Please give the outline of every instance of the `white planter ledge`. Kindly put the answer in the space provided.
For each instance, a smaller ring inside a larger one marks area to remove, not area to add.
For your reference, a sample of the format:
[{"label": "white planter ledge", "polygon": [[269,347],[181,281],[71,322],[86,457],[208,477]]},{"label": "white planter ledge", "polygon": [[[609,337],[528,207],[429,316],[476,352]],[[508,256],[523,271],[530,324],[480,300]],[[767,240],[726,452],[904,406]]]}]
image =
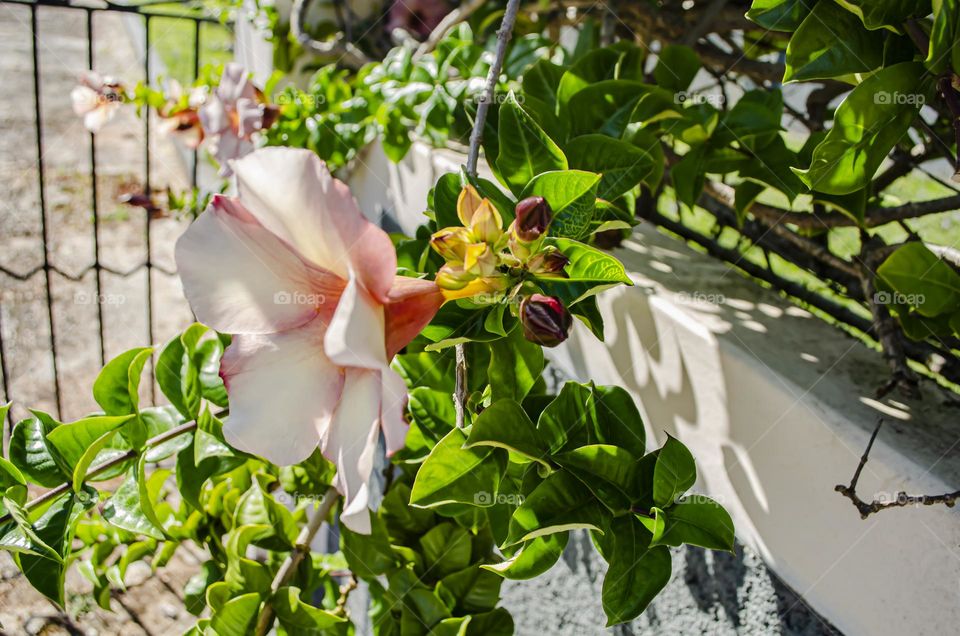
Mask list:
[{"label": "white planter ledge", "polygon": [[[836,484],[848,483],[879,415],[888,420],[860,480],[859,492],[865,500],[880,492],[941,493],[955,490],[960,482],[960,455],[953,450],[960,438],[956,412],[932,385],[924,383],[924,401],[904,403],[895,396],[878,403],[871,396],[889,375],[880,354],[743,277],[727,266],[643,225],[618,252],[637,285],[601,294],[600,304],[606,323],[607,342],[601,344],[579,323],[567,344],[551,352],[552,361],[572,378],[625,386],[633,393],[644,415],[651,446],[662,443],[667,432],[681,439],[697,457],[699,478],[696,489],[720,500],[733,515],[739,540],[757,551],[777,574],[835,626],[849,634],[955,634],[960,615],[960,512],[942,506],[885,511],[862,521],[849,501],[833,491]],[[367,149],[351,168],[350,183],[362,206],[371,216],[388,215],[410,234],[421,221],[427,193],[441,172],[458,169],[464,157],[416,144],[402,164],[391,164],[376,145]]]}]

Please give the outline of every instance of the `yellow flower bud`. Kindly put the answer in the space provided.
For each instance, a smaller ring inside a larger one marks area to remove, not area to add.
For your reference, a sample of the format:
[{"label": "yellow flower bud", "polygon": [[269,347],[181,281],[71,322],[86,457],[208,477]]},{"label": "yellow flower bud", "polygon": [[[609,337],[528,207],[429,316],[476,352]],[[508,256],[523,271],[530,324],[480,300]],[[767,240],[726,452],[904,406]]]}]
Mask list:
[{"label": "yellow flower bud", "polygon": [[463,262],[465,258],[466,249],[469,242],[468,232],[465,228],[455,227],[441,229],[431,236],[430,243],[431,247],[448,262]]}]

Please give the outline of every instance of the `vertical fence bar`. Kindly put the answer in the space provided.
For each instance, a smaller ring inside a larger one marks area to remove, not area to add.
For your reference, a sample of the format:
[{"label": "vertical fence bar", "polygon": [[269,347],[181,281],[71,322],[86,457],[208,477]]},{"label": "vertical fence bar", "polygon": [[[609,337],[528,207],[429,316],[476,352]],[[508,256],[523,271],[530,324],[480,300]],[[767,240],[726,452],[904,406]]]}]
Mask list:
[{"label": "vertical fence bar", "polygon": [[50,342],[54,382],[55,402],[58,418],[62,417],[62,404],[54,319],[49,246],[49,237],[46,214],[43,151],[43,134],[39,68],[37,17],[37,5],[30,5],[31,50],[32,54],[34,97],[35,101],[35,124],[38,180],[41,230],[43,245],[43,266],[46,298],[47,302],[47,315],[50,331]]},{"label": "vertical fence bar", "polygon": [[[152,222],[150,209],[145,209],[145,232],[146,254],[145,266],[146,272],[146,284],[148,335],[151,345],[155,343],[153,306],[153,274],[151,226]],[[151,114],[150,106],[146,105],[144,111],[144,129],[145,151],[144,155],[145,167],[145,194],[150,198],[151,192],[150,120]],[[145,14],[144,19],[145,36],[144,41],[144,80],[148,85],[151,81],[151,70],[150,59],[151,53],[150,16]],[[155,376],[155,370],[153,361],[151,358],[149,373],[151,402],[156,403]]]},{"label": "vertical fence bar", "polygon": [[[105,339],[103,308],[102,279],[98,202],[97,158],[95,134],[90,132],[90,169],[91,191],[91,205],[93,229],[95,283],[100,362],[102,366],[106,363]],[[93,20],[93,11],[87,7],[86,12],[87,34],[87,54],[88,68],[93,72],[95,62]]]},{"label": "vertical fence bar", "polygon": [[[202,22],[195,19],[194,24],[193,78],[195,80],[199,78],[201,33]],[[197,188],[198,182],[198,167],[199,153],[198,148],[194,148],[192,152],[191,181],[192,188]]]}]

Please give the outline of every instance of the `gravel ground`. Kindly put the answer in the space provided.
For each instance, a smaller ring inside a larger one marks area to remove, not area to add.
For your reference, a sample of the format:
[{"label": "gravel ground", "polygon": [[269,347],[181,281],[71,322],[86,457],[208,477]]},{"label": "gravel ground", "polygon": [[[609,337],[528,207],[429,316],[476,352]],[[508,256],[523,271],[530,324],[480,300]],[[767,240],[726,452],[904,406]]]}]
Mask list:
[{"label": "gravel ground", "polygon": [[559,636],[628,635],[792,636],[833,636],[841,634],[805,604],[796,593],[782,583],[751,550],[737,544],[736,554],[717,553],[697,548],[674,549],[673,572],[670,582],[639,619],[609,630],[603,627],[605,620],[600,601],[601,588],[606,567],[584,532],[574,532],[562,558],[549,572],[531,581],[506,581],[502,589],[503,604],[514,617],[517,636],[536,636],[547,634]]}]

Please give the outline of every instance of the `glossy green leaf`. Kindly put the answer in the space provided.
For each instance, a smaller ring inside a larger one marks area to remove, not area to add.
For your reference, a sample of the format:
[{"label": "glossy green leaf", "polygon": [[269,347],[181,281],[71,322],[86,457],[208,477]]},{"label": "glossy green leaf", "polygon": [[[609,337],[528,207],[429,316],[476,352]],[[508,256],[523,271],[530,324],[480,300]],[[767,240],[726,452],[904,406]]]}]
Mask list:
[{"label": "glossy green leaf", "polygon": [[854,89],[838,107],[834,119],[834,125],[824,139],[814,150],[810,167],[806,170],[794,170],[810,189],[831,194],[848,194],[866,186],[895,144],[902,138],[917,115],[925,97],[930,78],[926,77],[923,65],[918,63],[903,63],[880,70]]},{"label": "glossy green leaf", "polygon": [[639,498],[635,488],[635,466],[637,459],[630,453],[621,447],[604,444],[591,444],[552,456],[554,461],[577,477],[603,504],[616,514],[622,513],[630,510],[632,502]]},{"label": "glossy green leaf", "polygon": [[255,592],[238,596],[226,601],[222,607],[212,613],[210,627],[217,636],[247,636],[251,633],[252,625],[259,612],[260,602],[260,595]]},{"label": "glossy green leaf", "polygon": [[495,608],[500,599],[500,590],[503,578],[476,565],[471,565],[456,572],[444,576],[438,584],[436,589],[439,596],[443,597],[447,595],[455,599],[457,609],[470,613],[491,611]]},{"label": "glossy green leaf", "polygon": [[132,349],[116,357],[106,364],[95,381],[93,387],[94,398],[107,415],[124,415],[137,413],[139,409],[139,385],[142,372],[153,351],[150,347]]},{"label": "glossy green leaf", "polygon": [[630,516],[614,520],[612,531],[614,536],[612,556],[609,560],[610,566],[604,578],[602,590],[602,602],[608,626],[624,623],[640,615],[669,581],[672,570],[670,550],[662,546],[649,548],[650,534],[640,522]]},{"label": "glossy green leaf", "polygon": [[104,507],[103,516],[110,524],[138,535],[146,536],[161,540],[165,538],[163,530],[148,511],[151,504],[148,497],[146,502],[143,497],[140,482],[146,482],[146,477],[143,471],[143,462],[138,462],[137,466],[132,467],[125,479],[119,487],[109,499]]},{"label": "glossy green leaf", "polygon": [[520,328],[516,328],[505,338],[490,343],[490,361],[488,367],[488,378],[491,390],[491,397],[494,402],[504,399],[522,401],[541,375],[544,367],[544,357],[542,347],[525,339]]},{"label": "glossy green leaf", "polygon": [[57,426],[48,435],[48,439],[72,470],[73,487],[76,492],[80,491],[88,470],[91,465],[119,429],[131,422],[135,415],[124,415],[120,416],[96,416],[82,419],[75,422]]},{"label": "glossy green leaf", "polygon": [[549,467],[546,459],[548,455],[547,448],[537,431],[536,427],[519,403],[509,399],[503,399],[493,403],[479,415],[471,427],[466,443],[466,447],[487,446],[503,448]]},{"label": "glossy green leaf", "polygon": [[789,32],[795,31],[810,12],[811,7],[816,4],[816,0],[753,0],[750,10],[746,13],[746,17],[766,30]]},{"label": "glossy green leaf", "polygon": [[792,36],[786,50],[786,66],[784,82],[834,78],[850,74],[870,71],[880,66],[883,61],[883,34],[867,31],[857,17],[833,1],[817,3]]},{"label": "glossy green leaf", "polygon": [[623,265],[615,256],[580,242],[569,239],[548,239],[547,243],[554,246],[570,260],[565,268],[567,278],[538,279],[538,283],[548,295],[559,297],[568,307],[572,306],[600,292],[620,284],[632,285],[632,281]]},{"label": "glossy green leaf", "polygon": [[[611,201],[642,183],[654,188],[662,171],[663,155],[630,143],[599,134],[590,134],[577,137],[571,140],[566,147],[571,167],[602,175],[596,192],[599,198]],[[659,141],[655,141],[655,149],[660,150]]]},{"label": "glossy green leaf", "polygon": [[565,170],[567,166],[567,159],[557,145],[517,102],[515,94],[511,91],[499,110],[499,153],[496,159],[497,168],[503,176],[509,189],[515,194],[519,194],[535,176],[550,171]]},{"label": "glossy green leaf", "polygon": [[71,478],[72,471],[56,449],[47,439],[47,434],[60,424],[47,414],[40,411],[32,411],[34,417],[22,420],[13,428],[8,451],[10,460],[30,482],[49,488],[56,487]]},{"label": "glossy green leaf", "polygon": [[933,5],[935,16],[930,37],[929,53],[926,61],[931,73],[939,74],[951,69],[954,73],[960,72],[960,5],[952,0],[934,0]]},{"label": "glossy green leaf", "polygon": [[581,482],[571,475],[562,471],[551,474],[527,496],[512,516],[505,545],[511,545],[547,535],[580,528],[602,531],[605,515],[594,496]]},{"label": "glossy green leaf", "polygon": [[419,539],[419,545],[423,554],[426,571],[432,577],[441,578],[451,573],[465,568],[470,563],[472,546],[470,535],[467,530],[450,522],[446,522],[433,527]]},{"label": "glossy green leaf", "polygon": [[524,580],[533,578],[547,571],[555,564],[562,554],[567,544],[569,537],[569,533],[559,532],[535,538],[524,543],[521,549],[510,558],[498,564],[489,564],[479,566],[505,578],[515,580]]},{"label": "glossy green leaf", "polygon": [[555,215],[550,229],[551,236],[577,238],[586,233],[593,216],[600,176],[593,173],[576,170],[566,170],[539,174],[531,181],[518,197],[522,199],[532,196],[542,196],[550,206]]},{"label": "glossy green leaf", "polygon": [[696,480],[696,465],[693,457],[687,447],[669,434],[666,443],[657,451],[653,479],[653,501],[658,507],[665,508],[675,502],[677,498],[691,488]]},{"label": "glossy green leaf", "polygon": [[866,27],[870,29],[893,28],[902,29],[902,24],[909,19],[925,17],[931,13],[931,0],[842,0],[841,4],[860,17]]},{"label": "glossy green leaf", "polygon": [[537,423],[537,429],[552,454],[591,444],[611,444],[625,449],[636,457],[641,457],[645,451],[645,434],[642,421],[636,406],[628,393],[620,387],[599,387],[567,381],[562,388],[559,394],[541,413]]},{"label": "glossy green leaf", "polygon": [[660,537],[655,534],[655,543],[671,546],[686,544],[717,550],[733,551],[735,534],[732,519],[725,509],[713,500],[700,495],[695,495],[680,500],[664,512],[665,524]]},{"label": "glossy green leaf", "polygon": [[419,507],[431,507],[446,503],[459,503],[478,506],[490,506],[495,499],[505,462],[503,450],[489,447],[462,448],[467,439],[464,431],[454,428],[433,449],[417,473],[412,490],[410,504]]},{"label": "glossy green leaf", "polygon": [[271,603],[280,625],[290,634],[319,635],[325,633],[339,624],[347,622],[345,618],[315,607],[301,600],[301,592],[299,588],[293,587],[281,587],[272,598]]},{"label": "glossy green leaf", "polygon": [[[899,295],[922,316],[933,317],[960,309],[960,275],[956,272],[921,242],[910,242],[899,248],[878,267],[877,274]],[[878,291],[877,300],[882,304],[889,304],[893,299]]]},{"label": "glossy green leaf", "polygon": [[658,62],[653,72],[658,86],[675,91],[686,91],[701,67],[700,58],[692,48],[682,45],[671,44],[664,47],[658,56]]}]

